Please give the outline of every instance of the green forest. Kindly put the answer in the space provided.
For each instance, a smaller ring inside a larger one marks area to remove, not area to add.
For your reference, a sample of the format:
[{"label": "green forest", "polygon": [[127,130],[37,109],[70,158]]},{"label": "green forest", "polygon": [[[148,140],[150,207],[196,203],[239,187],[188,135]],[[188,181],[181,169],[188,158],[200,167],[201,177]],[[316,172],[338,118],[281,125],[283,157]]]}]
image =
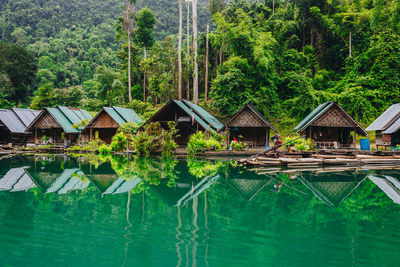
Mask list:
[{"label": "green forest", "polygon": [[[400,2],[393,0],[274,0],[256,1],[234,0],[197,0],[197,47],[193,46],[192,2],[182,1],[183,10],[182,70],[182,96],[190,100],[194,97],[195,51],[197,51],[199,101],[201,105],[223,121],[247,103],[252,103],[274,123],[284,129],[290,129],[320,103],[330,100],[336,101],[357,120],[365,125],[371,122],[389,106],[400,101]],[[100,1],[84,0],[61,1],[57,0],[0,0],[0,108],[27,107],[38,109],[48,106],[63,105],[82,108],[95,112],[103,106],[117,105],[136,108],[143,115],[145,109],[178,98],[179,69],[178,64],[179,1],[155,0],[139,1],[107,0]],[[130,67],[131,87],[128,77]],[[207,24],[211,28],[207,35]]]}]

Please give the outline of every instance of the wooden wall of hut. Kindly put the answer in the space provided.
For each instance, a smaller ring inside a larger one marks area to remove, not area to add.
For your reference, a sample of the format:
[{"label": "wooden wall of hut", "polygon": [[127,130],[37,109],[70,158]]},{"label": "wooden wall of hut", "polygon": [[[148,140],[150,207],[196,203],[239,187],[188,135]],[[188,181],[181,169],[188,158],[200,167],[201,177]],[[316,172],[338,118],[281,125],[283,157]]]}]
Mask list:
[{"label": "wooden wall of hut", "polygon": [[304,132],[302,132],[302,135],[313,140],[317,142],[339,142],[342,144],[353,144],[353,137],[351,133],[351,132],[355,130],[351,128],[331,127],[323,127],[314,126],[306,128]]},{"label": "wooden wall of hut", "polygon": [[234,140],[234,138],[239,141],[243,141],[244,142],[249,144],[247,145],[260,146],[265,146],[268,141],[269,137],[269,132],[270,128],[268,127],[233,127],[228,129],[230,134],[229,139],[230,141]]},{"label": "wooden wall of hut", "polygon": [[97,137],[103,141],[109,144],[112,140],[112,138],[116,133],[118,129],[120,126],[108,113],[103,110],[97,117],[93,123],[90,127],[86,128],[84,132],[82,134],[81,141],[83,142],[87,142],[93,140]]}]

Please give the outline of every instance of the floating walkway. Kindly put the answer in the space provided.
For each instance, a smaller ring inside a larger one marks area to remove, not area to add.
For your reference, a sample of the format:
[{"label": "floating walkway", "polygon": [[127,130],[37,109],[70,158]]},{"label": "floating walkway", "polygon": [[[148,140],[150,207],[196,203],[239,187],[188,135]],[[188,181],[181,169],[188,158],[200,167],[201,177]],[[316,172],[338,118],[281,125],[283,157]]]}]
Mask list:
[{"label": "floating walkway", "polygon": [[395,151],[391,152],[387,151],[376,151],[374,152],[370,151],[366,152],[362,151],[352,151],[348,150],[342,151],[328,151],[320,150],[322,151],[310,152],[302,152],[292,153],[278,152],[266,153],[251,157],[252,158],[239,160],[238,162],[244,165],[278,166],[281,166],[289,168],[310,167],[316,167],[333,165],[334,166],[351,166],[374,165],[383,165],[400,166],[400,151]]}]

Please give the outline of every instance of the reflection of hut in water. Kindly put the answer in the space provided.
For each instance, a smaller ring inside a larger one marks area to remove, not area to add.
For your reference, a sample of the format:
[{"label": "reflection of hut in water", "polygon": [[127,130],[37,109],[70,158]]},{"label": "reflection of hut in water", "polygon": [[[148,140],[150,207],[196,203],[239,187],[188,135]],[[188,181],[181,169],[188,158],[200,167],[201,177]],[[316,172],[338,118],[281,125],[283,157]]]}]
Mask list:
[{"label": "reflection of hut in water", "polygon": [[260,175],[255,172],[251,170],[246,168],[240,167],[232,168],[231,166],[229,178],[226,182],[246,201],[250,201],[260,192],[266,187],[273,184],[276,180],[274,175],[268,176],[264,175]]},{"label": "reflection of hut in water", "polygon": [[329,101],[320,105],[313,111],[301,122],[293,129],[306,138],[309,138],[315,142],[318,147],[356,147],[356,134],[367,136],[366,131],[346,112],[337,103]]},{"label": "reflection of hut in water", "polygon": [[335,206],[343,202],[362,182],[366,178],[368,174],[365,172],[356,173],[352,171],[345,171],[341,172],[329,172],[315,173],[311,172],[309,173],[304,173],[298,176],[299,180],[322,201],[328,205]]},{"label": "reflection of hut in water", "polygon": [[225,125],[224,127],[229,133],[228,145],[235,137],[238,141],[243,141],[253,146],[265,146],[269,141],[270,134],[270,130],[276,133],[279,133],[276,129],[256,108],[249,104],[246,104],[243,108],[238,111]]},{"label": "reflection of hut in water", "polygon": [[392,199],[394,203],[400,204],[400,184],[399,180],[400,176],[400,173],[396,175],[390,175],[378,174],[370,175],[368,178],[374,183],[391,199]]},{"label": "reflection of hut in water", "polygon": [[268,185],[273,183],[274,179],[265,179],[265,176],[264,179],[249,179],[245,178],[241,179],[228,179],[227,183],[233,187],[236,192],[246,201],[250,201],[260,192]]},{"label": "reflection of hut in water", "polygon": [[85,178],[83,174],[79,169],[76,162],[71,160],[64,161],[64,157],[49,158],[38,156],[30,167],[25,169],[26,173],[30,178],[43,192],[48,193],[54,192],[60,194],[65,194],[75,190],[85,189],[89,184],[89,181]]},{"label": "reflection of hut in water", "polygon": [[83,173],[76,168],[70,169],[65,169],[60,173],[54,173],[42,171],[35,172],[29,168],[25,171],[29,176],[35,183],[38,187],[46,193],[50,193],[67,194],[75,190],[80,190],[85,188],[89,185],[89,181],[84,177]]},{"label": "reflection of hut in water", "polygon": [[118,194],[128,192],[138,185],[141,179],[137,177],[131,177],[127,178],[123,177],[119,177],[113,169],[110,162],[106,162],[101,164],[96,168],[89,164],[82,165],[81,169],[95,186],[102,195],[107,194]]},{"label": "reflection of hut in water", "polygon": [[168,122],[173,121],[177,123],[178,135],[180,136],[176,138],[177,145],[186,145],[189,139],[190,135],[199,131],[209,131],[213,130],[217,132],[222,129],[223,125],[214,117],[198,105],[192,104],[191,102],[184,100],[173,100],[166,104],[143,125],[140,129],[145,125],[149,123],[159,122],[164,129],[168,129]]},{"label": "reflection of hut in water", "polygon": [[197,178],[190,173],[186,161],[179,161],[175,169],[176,172],[179,173],[179,178],[175,186],[168,186],[169,176],[162,179],[160,185],[151,185],[152,190],[158,194],[165,204],[172,206],[184,206],[193,198],[200,195],[202,193],[219,179],[220,175],[218,173],[207,176],[201,178]]},{"label": "reflection of hut in water", "polygon": [[17,168],[13,168],[9,169],[5,175],[0,178],[0,191],[8,191],[12,192],[21,191],[25,191],[37,186],[35,184],[25,172],[25,168],[28,168],[26,167],[21,167]]}]

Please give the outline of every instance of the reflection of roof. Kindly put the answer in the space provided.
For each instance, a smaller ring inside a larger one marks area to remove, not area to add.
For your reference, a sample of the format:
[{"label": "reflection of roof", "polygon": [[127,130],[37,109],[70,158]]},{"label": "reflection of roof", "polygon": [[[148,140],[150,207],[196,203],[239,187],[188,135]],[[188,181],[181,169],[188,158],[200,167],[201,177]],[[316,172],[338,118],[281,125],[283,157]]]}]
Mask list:
[{"label": "reflection of roof", "polygon": [[79,169],[65,169],[61,175],[56,179],[46,191],[46,193],[58,192],[58,194],[65,194],[73,190],[77,190],[86,188],[89,184],[89,180],[83,180],[83,181],[79,178],[84,175],[83,174]]},{"label": "reflection of roof", "polygon": [[228,182],[239,194],[243,198],[248,201],[251,201],[266,185],[270,184],[273,180],[274,179],[262,179],[258,180],[252,179],[248,179],[242,178],[244,179],[229,179]]},{"label": "reflection of roof", "polygon": [[56,107],[58,108],[45,108],[35,119],[27,128],[28,132],[32,128],[36,121],[37,121],[47,112],[53,117],[63,130],[67,133],[79,133],[79,129],[74,128],[73,125],[80,123],[85,120],[91,120],[92,118],[90,114],[86,110],[80,109],[61,106]]},{"label": "reflection of roof", "polygon": [[368,178],[373,182],[391,199],[392,199],[394,203],[400,204],[400,184],[398,180],[391,176],[383,175],[379,176],[375,175],[370,175]]},{"label": "reflection of roof", "polygon": [[240,110],[234,114],[232,118],[226,123],[224,127],[231,126],[233,122],[238,120],[242,120],[244,119],[238,117],[246,111],[246,109],[247,109],[259,119],[256,121],[261,121],[264,126],[266,127],[270,127],[274,132],[278,133],[277,129],[258,111],[255,107],[250,104],[245,104]]},{"label": "reflection of roof", "polygon": [[[369,131],[382,131],[389,130],[393,124],[398,124],[398,127],[400,127],[400,103],[396,104],[394,104],[390,107],[383,113],[373,122],[368,126],[366,130]],[[392,129],[389,131],[392,132]]]},{"label": "reflection of roof", "polygon": [[103,112],[106,112],[115,122],[121,126],[122,125],[128,122],[132,122],[133,123],[138,124],[142,122],[142,119],[137,115],[133,109],[118,107],[112,106],[114,107],[103,107],[103,109],[99,112],[96,115],[87,125],[87,127],[92,125],[97,119],[99,115]]},{"label": "reflection of roof", "polygon": [[25,133],[25,131],[27,127],[35,118],[39,113],[39,111],[34,110],[17,108],[13,108],[13,109],[6,110],[4,109],[0,109],[0,124],[2,124],[9,129],[11,133]]},{"label": "reflection of roof", "polygon": [[153,122],[155,118],[161,114],[170,106],[175,104],[191,118],[192,118],[201,125],[204,129],[208,131],[213,130],[218,131],[223,128],[223,124],[221,123],[214,117],[202,108],[185,100],[180,101],[178,100],[172,100],[166,104],[158,111],[147,121],[142,125],[142,127],[148,123]]},{"label": "reflection of roof", "polygon": [[13,192],[18,191],[22,191],[27,190],[36,186],[30,178],[25,172],[25,167],[20,167],[18,168],[13,168],[8,171],[1,179],[0,177],[0,191],[4,190]]},{"label": "reflection of roof", "polygon": [[323,115],[330,109],[335,107],[339,110],[342,117],[347,119],[347,121],[351,121],[353,125],[357,128],[357,132],[358,134],[366,136],[367,134],[365,130],[346,112],[336,103],[331,101],[327,101],[316,108],[301,122],[296,126],[293,130],[297,132],[301,132],[307,128],[309,126],[315,121]]},{"label": "reflection of roof", "polygon": [[62,173],[53,173],[44,171],[42,172],[29,172],[28,168],[26,173],[30,175],[31,180],[32,180],[46,193],[51,193],[66,194],[73,190],[78,190],[86,188],[89,184],[88,180],[84,178],[82,179],[84,175],[79,169],[76,168],[64,169]]},{"label": "reflection of roof", "polygon": [[355,175],[351,173],[348,175],[344,172],[340,173],[332,173],[319,175],[311,173],[312,174],[304,174],[298,177],[304,185],[309,189],[322,201],[331,206],[335,206],[339,204],[345,200],[361,183],[365,179],[367,174],[355,174]]},{"label": "reflection of roof", "polygon": [[118,194],[128,192],[132,190],[141,180],[140,178],[134,178],[130,179],[122,178],[120,177],[105,190],[103,194]]}]

